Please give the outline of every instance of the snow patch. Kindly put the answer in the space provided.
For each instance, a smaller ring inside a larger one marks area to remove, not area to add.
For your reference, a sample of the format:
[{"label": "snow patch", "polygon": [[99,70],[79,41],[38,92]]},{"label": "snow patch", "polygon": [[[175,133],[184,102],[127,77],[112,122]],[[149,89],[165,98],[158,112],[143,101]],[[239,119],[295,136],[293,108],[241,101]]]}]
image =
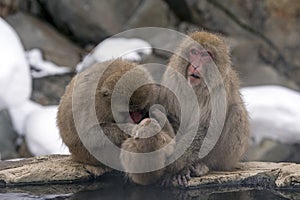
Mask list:
[{"label": "snow patch", "polygon": [[147,42],[141,39],[135,38],[130,39],[124,38],[108,38],[97,45],[93,51],[84,58],[82,62],[78,64],[76,68],[77,72],[80,72],[97,62],[102,62],[113,59],[120,58],[131,61],[139,61],[141,60],[143,55],[148,55],[152,53],[152,49],[151,45]]},{"label": "snow patch", "polygon": [[42,107],[40,104],[27,100],[29,101],[26,101],[21,104],[10,108],[9,111],[12,121],[14,128],[20,136],[25,134],[25,130],[24,130],[27,120],[28,117],[30,113]]},{"label": "snow patch", "polygon": [[31,86],[31,79],[29,70],[29,66],[27,62],[23,47],[20,40],[18,36],[11,26],[0,17],[0,79],[0,109],[2,108],[13,107],[18,105],[29,99],[32,91]]},{"label": "snow patch", "polygon": [[25,127],[25,138],[29,148],[30,152],[37,156],[43,155],[56,154],[70,154],[68,149],[62,141],[60,137],[59,131],[56,125],[56,118],[58,106],[48,106],[37,109],[29,114]]},{"label": "snow patch", "polygon": [[268,138],[285,143],[300,143],[300,93],[297,92],[290,89],[279,86],[260,86],[256,87],[250,87],[242,88],[241,92],[250,116],[251,136],[256,144],[260,143],[263,138]]},{"label": "snow patch", "polygon": [[35,78],[39,78],[47,76],[56,75],[58,75],[68,73],[71,71],[70,68],[62,66],[59,66],[49,61],[44,60],[42,54],[41,50],[37,49],[33,49],[26,52],[28,61],[32,69],[31,72],[32,77]]}]

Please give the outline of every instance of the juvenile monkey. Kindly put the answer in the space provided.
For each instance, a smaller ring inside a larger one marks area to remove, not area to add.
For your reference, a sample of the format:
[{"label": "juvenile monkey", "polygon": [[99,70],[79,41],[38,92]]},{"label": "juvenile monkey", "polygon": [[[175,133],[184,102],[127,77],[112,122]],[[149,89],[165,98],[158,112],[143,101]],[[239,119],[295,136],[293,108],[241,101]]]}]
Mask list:
[{"label": "juvenile monkey", "polygon": [[[231,62],[228,49],[223,39],[216,35],[206,32],[195,32],[190,35],[191,39],[187,39],[181,42],[176,54],[172,56],[162,80],[162,85],[166,85],[166,83],[178,84],[180,75],[183,76],[196,95],[199,109],[191,110],[189,116],[183,116],[185,123],[181,129],[181,109],[176,96],[168,89],[161,87],[158,100],[159,104],[163,105],[166,110],[168,120],[171,124],[176,134],[176,144],[184,144],[188,142],[184,136],[188,134],[190,124],[197,124],[196,134],[187,150],[176,160],[164,169],[156,172],[156,181],[160,177],[163,184],[168,184],[174,180],[180,185],[187,186],[189,179],[193,176],[202,176],[209,172],[209,170],[228,170],[233,168],[240,159],[245,151],[248,143],[249,131],[248,115],[239,92],[239,87],[240,83],[237,74],[231,67]],[[205,157],[199,158],[200,149],[203,144],[211,122],[214,105],[212,99],[213,94],[219,94],[225,96],[225,101],[219,103],[224,104],[225,110],[217,110],[217,112],[225,112],[224,118],[225,118],[223,129],[219,130],[221,134],[216,143]],[[179,86],[173,87],[182,95],[185,100],[183,103],[193,108],[195,105],[190,102],[190,96]],[[145,152],[132,146],[138,146],[140,141],[129,140],[124,148],[137,152]],[[161,147],[161,141],[158,137],[156,141],[148,142],[147,150],[154,150]],[[138,181],[130,176],[133,181],[144,185],[150,183],[147,176],[144,179],[140,173]],[[123,158],[123,164],[131,164],[129,158]],[[217,67],[217,73],[212,69],[215,64]],[[220,74],[219,78],[216,74]]]},{"label": "juvenile monkey", "polygon": [[[172,139],[175,137],[173,129],[167,119],[162,119],[163,117],[162,113],[158,110],[151,111],[154,115],[154,119],[147,118],[141,121],[137,126],[133,128],[133,137],[127,139],[122,145],[122,149],[120,157],[121,158],[121,162],[125,170],[128,171],[128,169],[135,169],[139,168],[146,169],[150,166],[160,168],[160,169],[154,171],[142,173],[126,173],[129,179],[138,184],[145,185],[153,184],[159,180],[163,175],[165,171],[165,168],[163,168],[167,159],[173,154],[175,142]],[[124,150],[129,152],[138,153],[147,153],[152,152],[162,149],[162,152],[155,152],[150,159],[145,159],[142,154],[139,160],[135,155],[125,154]],[[163,129],[156,119],[163,122],[165,122]]]},{"label": "juvenile monkey", "polygon": [[[72,79],[60,101],[57,118],[57,124],[63,141],[69,148],[73,160],[87,164],[103,166],[90,152],[81,141],[87,139],[87,143],[98,151],[105,151],[104,145],[107,145],[107,141],[99,140],[99,134],[97,134],[98,129],[93,129],[99,124],[105,135],[117,146],[121,147],[122,143],[129,137],[133,130],[144,118],[148,118],[148,111],[150,107],[154,102],[157,97],[157,88],[155,84],[146,84],[140,87],[140,83],[146,80],[151,81],[151,77],[145,69],[141,68],[136,69],[136,64],[118,59],[118,60],[95,64],[86,70],[78,74]],[[112,99],[113,91],[121,97],[126,96],[133,92],[130,98],[129,102],[124,101],[120,98],[116,105],[112,105]],[[122,77],[124,82],[117,89],[115,88],[117,83]],[[135,69],[130,76],[123,76],[128,72],[134,68]],[[112,152],[106,152],[107,159],[109,160]],[[96,121],[93,121],[92,114],[94,110],[96,117]],[[115,108],[115,117],[113,114],[112,108]],[[124,129],[121,130],[118,125],[121,125]],[[82,132],[79,137],[78,129]],[[134,92],[132,88],[138,88]],[[90,105],[94,102],[94,107]],[[129,133],[127,135],[123,130]],[[116,120],[117,116],[118,122]]]}]

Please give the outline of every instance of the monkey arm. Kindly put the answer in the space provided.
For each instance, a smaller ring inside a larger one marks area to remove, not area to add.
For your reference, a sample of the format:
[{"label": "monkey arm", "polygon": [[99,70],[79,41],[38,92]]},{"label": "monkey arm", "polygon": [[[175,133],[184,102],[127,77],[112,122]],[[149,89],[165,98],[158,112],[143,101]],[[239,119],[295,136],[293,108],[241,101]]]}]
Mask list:
[{"label": "monkey arm", "polygon": [[101,123],[100,126],[104,133],[110,141],[119,147],[121,147],[122,143],[128,138],[129,138],[135,126],[137,126],[136,124],[128,123],[119,124],[113,123]]},{"label": "monkey arm", "polygon": [[229,170],[233,168],[240,159],[246,150],[248,142],[249,130],[249,125],[247,111],[242,103],[237,103],[230,106],[228,110],[226,119],[223,130],[218,142],[215,146],[213,150],[204,158],[204,162],[211,168],[215,170]]}]

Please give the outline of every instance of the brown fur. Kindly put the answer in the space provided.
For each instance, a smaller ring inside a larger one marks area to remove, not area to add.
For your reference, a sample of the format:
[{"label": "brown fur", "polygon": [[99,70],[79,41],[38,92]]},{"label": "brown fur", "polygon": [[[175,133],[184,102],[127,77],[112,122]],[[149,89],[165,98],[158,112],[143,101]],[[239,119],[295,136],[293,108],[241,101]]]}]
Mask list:
[{"label": "brown fur", "polygon": [[[140,122],[138,126],[133,129],[135,136],[127,139],[122,145],[122,149],[130,152],[139,153],[147,153],[155,151],[160,149],[168,145],[162,152],[157,152],[151,159],[151,166],[159,167],[164,165],[169,156],[170,157],[174,150],[174,145],[175,143],[173,139],[175,135],[173,129],[167,120],[163,129],[160,131],[161,128],[159,123],[155,119],[150,123],[151,120],[148,118]],[[128,178],[134,182],[143,185],[147,185],[152,184],[158,181],[163,175],[166,169],[164,168],[158,170],[150,172],[142,173],[127,173]],[[133,169],[137,166],[147,168],[149,164],[147,159],[141,160],[137,158],[133,155],[126,155],[123,150],[120,157],[122,164],[125,170]],[[153,110],[154,118],[161,120],[162,114],[159,110]],[[150,138],[139,138],[141,137],[145,137],[147,136]]]},{"label": "brown fur", "polygon": [[[99,123],[105,134],[115,145],[120,146],[130,136],[124,133],[117,125],[112,114],[111,107],[111,96],[117,82],[125,73],[134,68],[136,64],[120,60],[119,60],[96,64],[84,71],[76,75],[72,80],[66,89],[65,93],[61,99],[58,111],[57,122],[63,142],[68,146],[74,161],[95,165],[102,165],[94,156],[92,156],[86,148],[78,135],[74,120],[73,114],[78,113],[80,119],[78,124],[88,128],[97,125],[91,123]],[[134,92],[130,100],[129,110],[132,111],[146,109],[147,111],[156,98],[157,91],[155,84],[149,84],[141,87]],[[134,78],[126,79],[126,84],[123,84],[118,92],[121,95],[127,95],[136,84],[137,86],[141,80],[151,80],[150,76],[146,70],[139,69],[134,72]],[[89,113],[85,112],[87,108],[88,110],[86,101],[91,98],[92,94],[95,94],[95,109],[98,122],[91,122]],[[85,138],[88,138],[90,142],[94,140],[92,131],[87,130],[83,133]],[[130,133],[136,125],[132,123],[129,123],[124,120],[123,124]],[[122,102],[117,105],[120,112],[128,106]],[[100,152],[104,144],[96,144]],[[97,83],[94,89],[91,83]],[[110,65],[105,71],[103,70],[109,65]],[[72,99],[76,98],[77,102]],[[101,78],[99,77],[103,71]]]},{"label": "brown fur", "polygon": [[[198,175],[202,175],[208,172],[208,170],[229,170],[233,168],[245,152],[248,143],[249,131],[249,127],[248,116],[239,91],[240,82],[236,72],[231,67],[231,62],[228,49],[223,39],[216,35],[206,32],[195,32],[189,36],[207,50],[213,53],[213,60],[217,66],[222,78],[226,93],[227,103],[226,118],[222,133],[217,143],[211,152],[207,156],[202,159],[198,158],[199,151],[207,130],[211,116],[211,105],[209,92],[206,86],[203,82],[199,85],[193,88],[197,96],[201,112],[198,132],[193,142],[186,152],[177,160],[173,164],[169,166],[169,172],[174,175],[179,174],[183,175],[183,182],[189,178],[189,173]],[[167,90],[161,90],[160,97],[160,103],[164,105],[167,111],[169,117],[173,123],[172,125],[178,129],[180,113],[178,108],[178,104],[174,103],[174,98]],[[186,77],[186,71],[189,63],[184,59],[177,55],[173,55],[168,66]],[[182,42],[178,50],[181,55],[187,54],[192,45],[188,40]],[[211,86],[211,92],[218,92],[220,82],[209,77],[208,80]],[[167,81],[168,77],[164,77],[162,82]],[[204,76],[210,76],[204,73]],[[190,120],[193,120],[192,115]]]},{"label": "brown fur", "polygon": [[[193,142],[184,154],[172,164],[161,170],[149,173],[143,173],[136,177],[129,174],[130,179],[142,185],[146,185],[154,182],[151,176],[156,180],[162,178],[163,184],[170,183],[174,176],[180,185],[186,185],[191,176],[201,176],[205,174],[210,170],[229,170],[233,168],[240,159],[245,151],[248,143],[249,131],[248,115],[245,108],[239,92],[240,83],[237,74],[231,67],[231,62],[228,49],[223,39],[213,34],[205,32],[195,32],[189,36],[195,41],[213,54],[213,61],[217,66],[221,76],[222,82],[215,79],[213,74],[206,71],[202,73],[206,77],[210,87],[210,91],[202,80],[201,84],[193,87],[197,98],[200,109],[200,114],[199,127]],[[212,107],[210,93],[219,93],[223,81],[226,93],[227,102],[225,123],[220,137],[216,144],[210,153],[202,159],[199,158],[199,151],[207,132],[211,117]],[[168,65],[167,71],[163,77],[162,85],[167,82],[172,81],[179,83],[178,75],[174,74],[171,75],[166,73],[172,69],[187,78],[187,68],[190,62],[182,57],[187,57],[194,44],[188,39],[181,43],[176,54],[173,55]],[[161,86],[158,102],[164,106],[167,112],[168,119],[176,132],[180,125],[180,121],[181,109],[176,98],[172,92]],[[140,140],[129,139],[123,144],[123,148],[135,152],[149,152],[161,148],[160,134],[158,134],[155,140],[146,139]],[[190,103],[190,96],[186,95],[185,91],[180,91],[180,88],[175,88],[183,95],[186,100],[186,104]],[[194,113],[185,119],[191,123],[194,119]],[[162,156],[160,159],[158,155],[157,162],[164,162],[166,157]],[[177,144],[184,141],[179,137],[176,141]],[[127,163],[129,166],[133,160],[128,158]],[[191,109],[191,114],[194,110],[191,108],[195,105],[190,105]],[[141,148],[137,147],[142,144]]]}]

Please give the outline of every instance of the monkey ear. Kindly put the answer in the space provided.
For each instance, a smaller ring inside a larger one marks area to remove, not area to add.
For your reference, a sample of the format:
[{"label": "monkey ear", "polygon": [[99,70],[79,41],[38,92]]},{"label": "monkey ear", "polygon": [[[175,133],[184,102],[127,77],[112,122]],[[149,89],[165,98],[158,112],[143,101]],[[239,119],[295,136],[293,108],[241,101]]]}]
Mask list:
[{"label": "monkey ear", "polygon": [[103,86],[100,90],[100,94],[104,97],[111,95],[110,94],[110,90],[108,88],[104,87]]}]

